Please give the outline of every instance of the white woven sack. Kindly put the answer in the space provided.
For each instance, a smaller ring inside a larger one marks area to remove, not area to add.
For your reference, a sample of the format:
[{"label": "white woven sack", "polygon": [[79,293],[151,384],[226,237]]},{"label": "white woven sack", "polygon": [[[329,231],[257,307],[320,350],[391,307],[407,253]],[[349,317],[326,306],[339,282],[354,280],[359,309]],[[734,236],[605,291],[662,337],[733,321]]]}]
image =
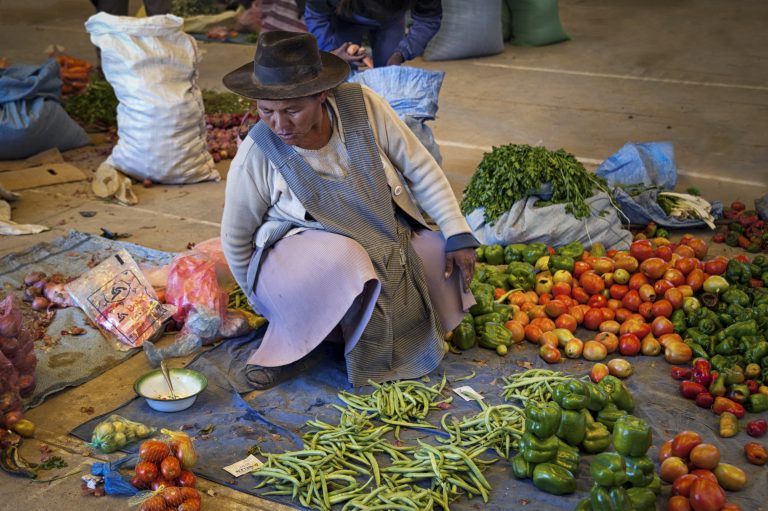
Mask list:
[{"label": "white woven sack", "polygon": [[172,15],[153,16],[144,18],[115,16],[102,12],[91,17],[85,24],[94,45],[100,48],[104,75],[112,86],[119,101],[117,116],[119,141],[105,163],[139,180],[148,179],[170,185],[221,179],[207,150],[204,110],[201,92],[197,85],[198,74],[197,69],[200,57],[195,40],[183,31],[183,19]]}]

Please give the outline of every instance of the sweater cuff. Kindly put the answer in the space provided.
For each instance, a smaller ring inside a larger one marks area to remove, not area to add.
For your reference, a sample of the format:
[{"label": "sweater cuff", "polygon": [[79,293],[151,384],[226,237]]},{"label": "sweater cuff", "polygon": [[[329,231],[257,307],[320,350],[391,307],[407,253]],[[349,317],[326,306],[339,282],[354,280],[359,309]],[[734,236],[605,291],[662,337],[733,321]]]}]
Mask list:
[{"label": "sweater cuff", "polygon": [[445,248],[446,253],[461,249],[468,248],[475,248],[481,245],[471,233],[461,233],[449,237],[446,241]]}]

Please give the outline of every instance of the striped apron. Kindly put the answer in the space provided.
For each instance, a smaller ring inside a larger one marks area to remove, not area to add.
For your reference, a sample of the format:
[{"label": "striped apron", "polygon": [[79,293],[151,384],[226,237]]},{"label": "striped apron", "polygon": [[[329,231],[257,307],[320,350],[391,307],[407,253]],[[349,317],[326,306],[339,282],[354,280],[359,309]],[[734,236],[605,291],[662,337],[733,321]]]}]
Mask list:
[{"label": "striped apron", "polygon": [[[343,84],[334,91],[344,131],[345,143],[352,166],[344,179],[327,178],[319,174],[291,147],[283,142],[263,123],[258,123],[249,134],[272,163],[276,165],[292,191],[299,199],[308,213],[328,231],[356,240],[367,252],[381,284],[381,290],[369,321],[357,343],[346,355],[348,378],[354,386],[365,385],[369,379],[380,381],[420,377],[434,369],[442,359],[444,331],[430,301],[422,262],[410,243],[411,229],[407,221],[394,204],[368,117],[361,89],[358,84]],[[264,252],[291,228],[290,224],[275,232],[255,256],[249,268],[249,282],[255,282],[259,260]]]}]

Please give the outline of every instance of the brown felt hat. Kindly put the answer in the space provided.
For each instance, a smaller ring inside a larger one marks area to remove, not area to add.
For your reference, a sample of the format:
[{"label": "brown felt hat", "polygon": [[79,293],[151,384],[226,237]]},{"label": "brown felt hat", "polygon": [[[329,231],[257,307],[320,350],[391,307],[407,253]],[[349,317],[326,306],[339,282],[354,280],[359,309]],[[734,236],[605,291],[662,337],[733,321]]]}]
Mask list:
[{"label": "brown felt hat", "polygon": [[330,53],[319,51],[316,39],[312,34],[281,31],[274,31],[261,34],[258,41],[253,62],[242,66],[224,76],[223,82],[226,87],[236,93],[254,99],[288,99],[308,96],[333,88],[344,81],[350,72],[349,65],[342,59]]}]

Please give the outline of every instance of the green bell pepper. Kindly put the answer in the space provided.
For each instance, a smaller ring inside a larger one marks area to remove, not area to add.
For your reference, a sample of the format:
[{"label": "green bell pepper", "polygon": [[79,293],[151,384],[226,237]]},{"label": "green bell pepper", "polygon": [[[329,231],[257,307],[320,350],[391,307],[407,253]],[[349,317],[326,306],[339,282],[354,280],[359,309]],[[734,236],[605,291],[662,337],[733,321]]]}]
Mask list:
[{"label": "green bell pepper", "polygon": [[534,486],[545,492],[556,495],[575,493],[577,484],[574,475],[566,469],[553,463],[540,463],[534,468],[532,478]]},{"label": "green bell pepper", "polygon": [[578,475],[580,461],[580,457],[578,448],[569,445],[562,441],[560,441],[560,446],[555,457],[551,462],[564,468],[576,476]]},{"label": "green bell pepper", "polygon": [[728,367],[728,361],[724,356],[720,355],[716,355],[711,357],[710,361],[711,369],[720,372]]},{"label": "green bell pepper", "polygon": [[587,392],[589,398],[586,407],[589,411],[598,412],[610,401],[610,397],[600,386],[590,381],[588,382],[584,382]]},{"label": "green bell pepper", "polygon": [[550,257],[548,267],[549,265],[549,271],[553,273],[559,270],[564,270],[570,272],[574,270],[575,260],[571,257],[563,255],[556,255]]},{"label": "green bell pepper", "polygon": [[492,265],[499,265],[504,264],[504,254],[503,247],[498,244],[494,244],[486,247],[484,255],[487,262]]},{"label": "green bell pepper", "polygon": [[681,309],[676,309],[670,317],[670,321],[671,321],[674,327],[675,332],[682,335],[688,327],[686,319],[686,313]]},{"label": "green bell pepper", "polygon": [[485,261],[485,252],[486,246],[484,245],[479,245],[481,246],[475,248],[476,258],[476,262],[480,263]]},{"label": "green bell pepper", "polygon": [[711,318],[705,317],[698,321],[697,325],[697,329],[703,333],[709,335],[714,334],[718,330],[718,326],[716,322]]},{"label": "green bell pepper", "polygon": [[597,485],[608,487],[620,486],[628,481],[624,459],[620,454],[612,452],[597,454],[593,459],[590,465],[590,472]]},{"label": "green bell pepper", "polygon": [[628,479],[630,484],[635,487],[646,487],[654,481],[655,469],[654,462],[646,455],[635,457],[625,456],[624,460]]},{"label": "green bell pepper", "polygon": [[702,332],[696,328],[688,328],[685,332],[685,337],[690,339],[694,342],[704,347],[709,346],[710,340],[710,335]]},{"label": "green bell pepper", "polygon": [[708,388],[709,393],[716,397],[724,397],[727,391],[726,384],[726,378],[725,374],[718,373],[717,377],[711,382]]},{"label": "green bell pepper", "polygon": [[720,372],[725,376],[725,384],[728,386],[735,384],[739,384],[745,382],[745,377],[743,373],[743,368],[735,364],[729,364],[731,365]]},{"label": "green bell pepper", "polygon": [[604,451],[611,445],[611,435],[607,427],[603,424],[599,422],[594,422],[587,425],[584,439],[581,446],[584,451],[591,454],[599,453]]},{"label": "green bell pepper", "polygon": [[627,456],[644,456],[651,445],[652,441],[652,432],[650,426],[642,419],[631,415],[627,415],[617,419],[613,429],[613,444],[616,451],[621,454]]},{"label": "green bell pepper", "polygon": [[491,312],[486,314],[480,315],[474,317],[474,325],[477,330],[480,330],[482,325],[489,322],[500,323],[504,322],[500,313],[496,312]]},{"label": "green bell pepper", "polygon": [[593,511],[624,511],[633,510],[631,502],[624,488],[619,486],[611,488],[596,486],[592,489],[590,496]]},{"label": "green bell pepper", "polygon": [[642,487],[636,487],[625,490],[632,506],[632,511],[656,511],[656,494],[650,489]]},{"label": "green bell pepper", "polygon": [[519,453],[513,457],[511,461],[511,466],[514,477],[519,479],[523,479],[530,478],[533,473],[534,465],[525,460],[521,453]]},{"label": "green bell pepper", "polygon": [[738,340],[732,337],[728,337],[716,344],[715,349],[715,353],[726,356],[736,353],[739,342]]},{"label": "green bell pepper", "polygon": [[568,257],[575,259],[581,258],[584,251],[584,247],[582,243],[578,241],[577,240],[555,249],[555,253],[558,255]]},{"label": "green bell pepper", "polygon": [[577,505],[574,511],[593,511],[590,498],[588,497],[583,499],[577,504]]},{"label": "green bell pepper", "polygon": [[540,439],[546,439],[554,435],[558,430],[561,420],[562,409],[554,402],[540,403],[530,399],[524,411],[525,419],[525,431],[530,432]]},{"label": "green bell pepper", "polygon": [[745,307],[749,306],[751,301],[750,297],[743,291],[737,288],[731,287],[725,291],[721,294],[720,299],[724,302],[728,304],[736,304]]},{"label": "green bell pepper", "polygon": [[504,247],[504,262],[509,263],[515,261],[522,261],[524,252],[527,246],[523,244],[511,244]]},{"label": "green bell pepper", "polygon": [[728,337],[740,338],[744,336],[753,336],[757,334],[757,325],[756,320],[752,319],[747,321],[739,321],[719,331],[715,336],[718,341],[722,341]]},{"label": "green bell pepper", "polygon": [[487,278],[486,282],[491,285],[495,288],[500,288],[507,292],[510,288],[508,276],[502,273],[492,275]]},{"label": "green bell pepper", "polygon": [[764,394],[760,393],[754,393],[749,396],[746,403],[746,407],[749,412],[754,413],[758,413],[768,411],[768,396]]},{"label": "green bell pepper", "polygon": [[587,426],[586,419],[581,411],[569,410],[563,410],[561,416],[559,427],[556,434],[560,439],[573,446],[578,446],[584,440]]},{"label": "green bell pepper", "polygon": [[661,494],[662,488],[662,483],[660,478],[658,474],[654,473],[653,481],[649,484],[646,488],[650,490],[657,495]]},{"label": "green bell pepper", "polygon": [[553,389],[553,400],[565,410],[580,410],[587,407],[590,399],[589,392],[584,381],[573,379],[557,384]]},{"label": "green bell pepper", "polygon": [[733,384],[729,386],[726,395],[727,398],[740,404],[744,405],[750,395],[749,389],[747,385],[743,383],[739,384]]},{"label": "green bell pepper", "polygon": [[523,252],[523,260],[528,263],[533,265],[541,257],[549,255],[549,252],[546,245],[542,243],[532,243],[527,245],[525,250]]},{"label": "green bell pepper", "polygon": [[473,316],[476,316],[493,312],[494,294],[494,289],[491,285],[484,283],[477,283],[471,289],[477,303],[471,307],[469,311]]},{"label": "green bell pepper", "polygon": [[533,266],[527,263],[514,261],[509,263],[506,271],[511,288],[519,288],[527,291],[533,289],[535,278],[535,271]]},{"label": "green bell pepper", "polygon": [[512,344],[512,335],[510,331],[505,328],[502,324],[494,322],[487,322],[483,324],[479,333],[478,344],[482,347],[495,350],[500,344],[508,347]]},{"label": "green bell pepper", "polygon": [[472,324],[462,321],[453,331],[453,336],[452,340],[454,345],[461,350],[466,350],[472,348],[476,342],[476,335],[474,327]]},{"label": "green bell pepper", "polygon": [[685,338],[684,343],[690,347],[693,353],[693,358],[700,358],[709,359],[709,355],[703,346],[695,342],[691,339]]},{"label": "green bell pepper", "polygon": [[619,409],[614,403],[609,403],[598,413],[597,422],[604,424],[608,430],[612,432],[615,424],[618,419],[628,414],[627,411]]},{"label": "green bell pepper", "polygon": [[756,265],[764,270],[768,270],[768,257],[767,257],[763,255],[758,255],[752,260],[752,264]]},{"label": "green bell pepper", "polygon": [[559,446],[559,439],[554,435],[545,439],[538,439],[531,431],[526,431],[521,438],[519,442],[519,452],[523,455],[524,459],[530,463],[543,463],[554,459],[557,453]]},{"label": "green bell pepper", "polygon": [[619,409],[631,413],[634,409],[635,404],[633,396],[622,381],[612,375],[608,375],[600,380],[599,385],[608,395],[610,399]]},{"label": "green bell pepper", "polygon": [[502,303],[493,303],[493,311],[499,314],[501,318],[501,323],[504,323],[510,319],[512,314],[512,310],[508,304]]},{"label": "green bell pepper", "polygon": [[761,279],[764,285],[767,286],[768,286],[768,271],[764,271],[761,275]]},{"label": "green bell pepper", "polygon": [[728,282],[732,284],[741,284],[748,285],[752,276],[752,274],[748,264],[740,262],[735,259],[730,259],[727,264],[726,268],[725,277]]}]

